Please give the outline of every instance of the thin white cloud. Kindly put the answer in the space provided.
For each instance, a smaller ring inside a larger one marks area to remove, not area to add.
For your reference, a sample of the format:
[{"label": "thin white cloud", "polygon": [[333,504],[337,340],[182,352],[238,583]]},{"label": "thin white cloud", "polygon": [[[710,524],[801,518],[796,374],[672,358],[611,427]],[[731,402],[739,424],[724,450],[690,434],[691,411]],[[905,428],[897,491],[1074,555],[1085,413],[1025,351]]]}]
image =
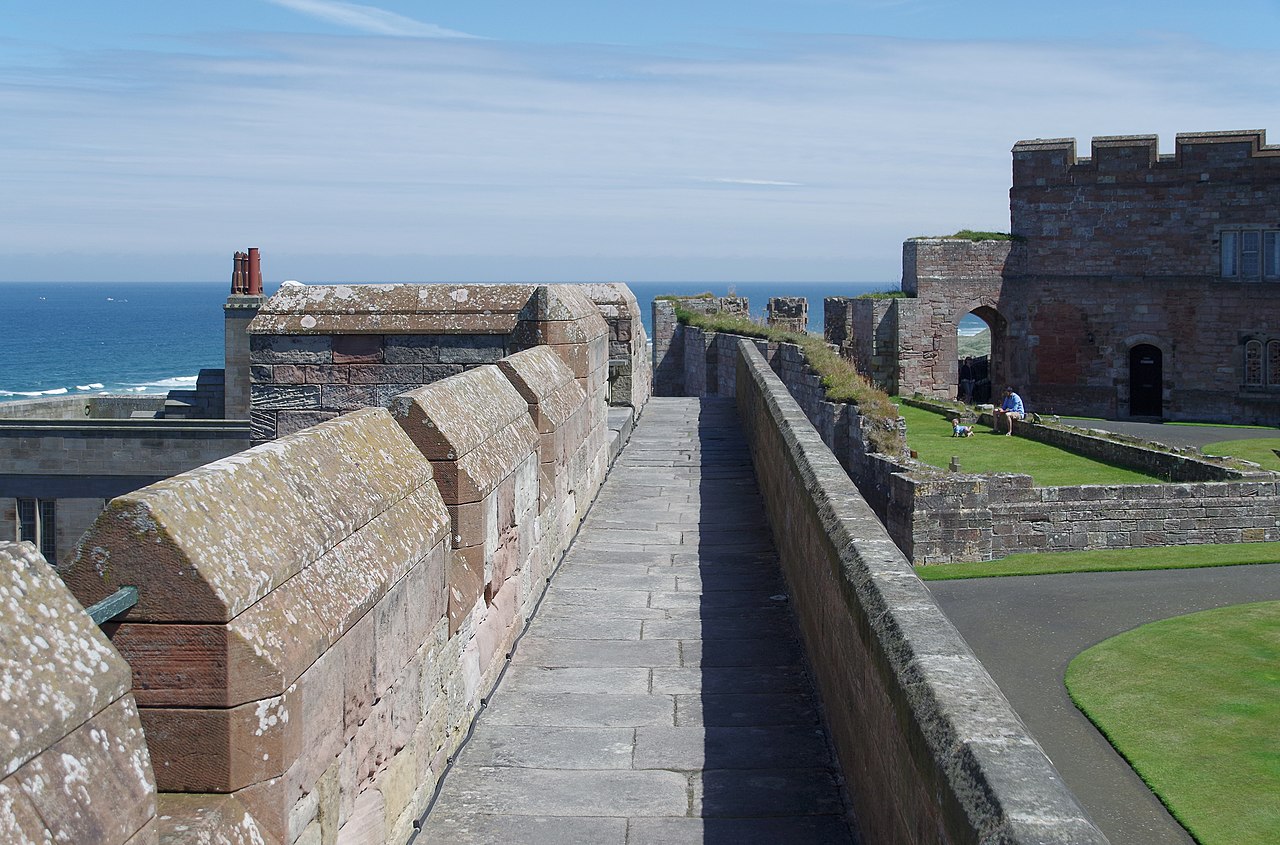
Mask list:
[{"label": "thin white cloud", "polygon": [[804,183],[788,181],[740,178],[715,178],[708,181],[720,184],[766,187],[803,187]]},{"label": "thin white cloud", "polygon": [[444,38],[472,38],[476,36],[447,29],[433,24],[421,22],[408,17],[367,5],[329,0],[266,0],[273,4],[333,24],[347,27],[370,34],[409,37]]}]

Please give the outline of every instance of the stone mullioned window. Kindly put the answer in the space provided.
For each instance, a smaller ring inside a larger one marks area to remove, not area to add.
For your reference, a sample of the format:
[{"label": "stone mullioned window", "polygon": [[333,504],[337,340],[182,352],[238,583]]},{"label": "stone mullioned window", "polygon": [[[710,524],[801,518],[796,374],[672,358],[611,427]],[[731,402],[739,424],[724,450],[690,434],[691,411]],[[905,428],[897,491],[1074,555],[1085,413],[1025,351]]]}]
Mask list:
[{"label": "stone mullioned window", "polygon": [[1225,279],[1255,280],[1264,279],[1280,279],[1280,230],[1248,229],[1233,229],[1220,231],[1220,274]]},{"label": "stone mullioned window", "polygon": [[1245,343],[1243,386],[1247,389],[1280,389],[1280,340],[1249,339]]}]

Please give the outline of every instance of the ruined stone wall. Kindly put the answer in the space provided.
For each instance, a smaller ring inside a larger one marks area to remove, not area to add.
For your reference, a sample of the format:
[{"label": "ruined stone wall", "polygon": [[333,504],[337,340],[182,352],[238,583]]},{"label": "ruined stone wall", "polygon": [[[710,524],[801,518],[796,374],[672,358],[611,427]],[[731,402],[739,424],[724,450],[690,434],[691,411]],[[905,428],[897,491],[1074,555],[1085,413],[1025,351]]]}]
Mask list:
[{"label": "ruined stone wall", "polygon": [[[140,603],[107,630],[129,662],[169,830],[179,843],[235,834],[244,820],[267,842],[404,841],[502,665],[506,653],[602,480],[604,368],[577,377],[564,357],[590,364],[592,355],[564,356],[548,343],[392,398],[392,409],[361,409],[113,500],[61,574],[86,604],[127,583],[140,586]],[[583,382],[593,389],[601,410],[594,409]]]},{"label": "ruined stone wall", "polygon": [[4,614],[4,636],[0,638],[0,741],[0,841],[8,843],[64,842],[109,845],[154,845],[159,841],[155,782],[131,685],[130,669],[45,560],[30,545],[0,542],[0,605]]},{"label": "ruined stone wall", "polygon": [[1050,842],[1106,843],[975,656],[942,613],[790,395],[751,342],[740,343],[738,403],[770,524],[787,541],[779,544],[781,563],[861,832],[868,842],[937,843],[1004,842],[1013,845]]},{"label": "ruined stone wall", "polygon": [[[676,319],[674,309],[676,302],[685,310],[703,314],[723,313],[728,315],[746,318],[750,317],[748,298],[730,295],[725,297],[683,297],[676,299],[655,299],[652,304],[654,330],[653,347],[653,395],[662,396],[733,395],[717,392],[713,385],[721,379],[714,366],[708,371],[707,349],[694,350],[691,360],[686,358],[686,345],[693,342]],[[733,356],[729,355],[721,367],[726,383],[732,383]]]},{"label": "ruined stone wall", "polygon": [[609,403],[611,407],[630,406],[639,414],[653,389],[653,368],[639,303],[626,284],[581,284],[583,291],[597,307],[609,328]]},{"label": "ruined stone wall", "polygon": [[771,297],[767,303],[767,322],[769,326],[792,332],[803,334],[808,331],[808,303],[805,297]]}]

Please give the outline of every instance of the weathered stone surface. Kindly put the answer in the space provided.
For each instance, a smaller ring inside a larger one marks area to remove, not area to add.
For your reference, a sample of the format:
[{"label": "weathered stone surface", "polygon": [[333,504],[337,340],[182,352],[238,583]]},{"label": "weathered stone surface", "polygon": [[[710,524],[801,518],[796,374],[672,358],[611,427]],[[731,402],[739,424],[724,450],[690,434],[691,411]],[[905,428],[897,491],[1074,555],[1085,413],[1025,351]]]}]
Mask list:
[{"label": "weathered stone surface", "polygon": [[[0,783],[0,792],[21,791],[55,842],[124,843],[144,828],[156,816],[155,783],[137,712],[131,697],[125,696],[116,700],[24,764]],[[24,827],[31,827],[30,817],[17,821]],[[33,841],[40,841],[46,837],[38,835]]]},{"label": "weathered stone surface", "polygon": [[442,492],[450,504],[477,501],[497,486],[538,443],[538,436],[529,417],[527,403],[496,367],[485,366],[469,371],[457,377],[429,385],[396,398],[391,409],[394,416],[423,454],[435,463]]},{"label": "weathered stone surface", "polygon": [[[227,622],[291,577],[409,491],[431,483],[431,469],[385,411],[369,408],[175,477],[113,501],[84,540],[62,576],[84,602],[96,601],[125,584],[145,585],[128,620]],[[232,505],[246,517],[235,520],[224,509]],[[442,502],[435,516],[445,517]],[[191,508],[193,498],[205,506]]]},{"label": "weathered stone surface", "polygon": [[0,778],[4,778],[126,694],[130,686],[130,670],[51,568],[29,543],[0,543],[0,609],[3,613],[4,636],[0,638]]},{"label": "weathered stone surface", "polygon": [[236,797],[228,795],[165,793],[160,795],[158,803],[159,834],[165,845],[263,845],[264,832],[253,817]]},{"label": "weathered stone surface", "polygon": [[[922,823],[956,841],[983,837],[1010,841],[1105,842],[970,650],[944,616],[818,434],[752,342],[740,342],[736,379],[739,405],[771,525],[786,526],[788,542],[778,548],[796,612],[862,830],[869,839],[909,839]],[[1051,817],[1032,840],[1012,820]],[[705,695],[699,703],[704,722],[714,702]]]},{"label": "weathered stone surface", "polygon": [[254,364],[320,364],[332,362],[332,343],[329,337],[304,337],[297,333],[269,332],[254,334],[252,322],[250,328],[250,349],[251,359]]},{"label": "weathered stone surface", "polygon": [[283,288],[268,300],[249,327],[250,335],[411,334],[506,334],[512,330],[536,289],[531,285],[412,285],[324,285]]}]

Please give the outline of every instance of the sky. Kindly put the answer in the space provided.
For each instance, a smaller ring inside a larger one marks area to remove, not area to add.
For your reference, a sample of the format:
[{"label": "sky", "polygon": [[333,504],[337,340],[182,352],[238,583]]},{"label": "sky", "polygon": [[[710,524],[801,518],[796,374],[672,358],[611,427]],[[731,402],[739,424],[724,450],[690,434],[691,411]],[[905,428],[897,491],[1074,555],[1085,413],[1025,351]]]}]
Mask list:
[{"label": "sky", "polygon": [[904,239],[971,229],[1007,231],[1011,148],[1018,139],[1075,137],[1084,156],[1092,136],[1156,133],[1168,153],[1178,132],[1266,128],[1280,141],[1280,0],[1037,3],[930,0],[595,0],[490,0],[354,3],[335,0],[127,0],[0,0],[0,281],[229,279],[233,252],[259,246],[268,281],[898,281]]}]

